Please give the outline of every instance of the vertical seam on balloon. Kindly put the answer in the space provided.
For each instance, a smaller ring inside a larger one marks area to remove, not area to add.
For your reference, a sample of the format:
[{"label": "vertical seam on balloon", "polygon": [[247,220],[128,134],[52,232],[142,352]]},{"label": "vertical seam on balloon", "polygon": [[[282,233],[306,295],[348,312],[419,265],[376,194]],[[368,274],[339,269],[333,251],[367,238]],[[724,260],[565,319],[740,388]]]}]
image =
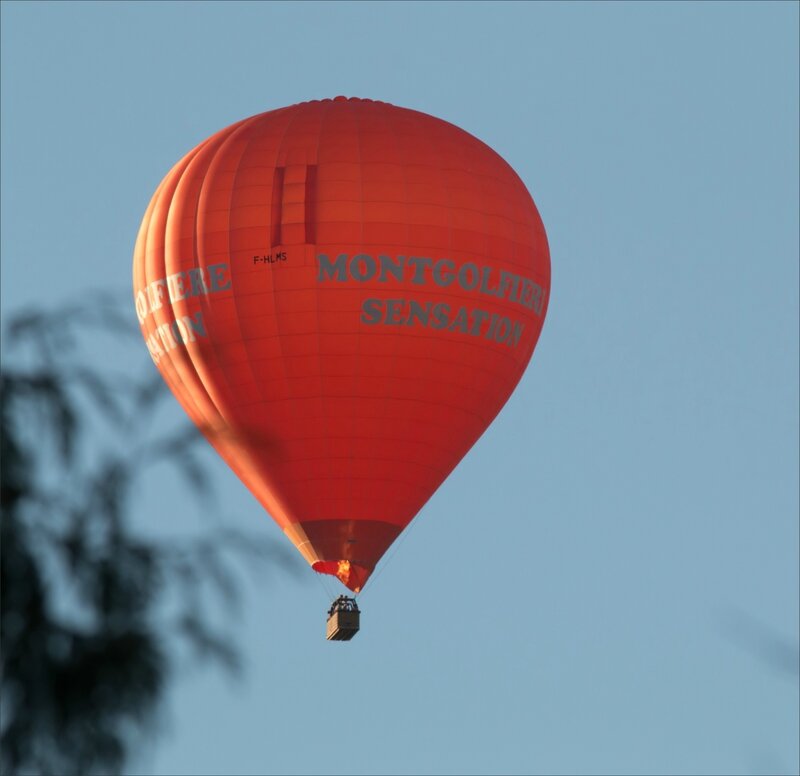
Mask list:
[{"label": "vertical seam on balloon", "polygon": [[[166,362],[164,370],[159,370],[165,380],[172,391],[189,404],[193,406],[198,416],[203,422],[207,422],[206,413],[199,408],[192,395],[188,390],[171,356],[166,350],[162,357]],[[169,211],[173,201],[175,192],[185,172],[205,145],[206,141],[183,157],[185,164],[181,170],[175,173],[177,179],[166,204],[166,213],[164,217],[164,245],[166,248],[166,228],[169,218]],[[149,239],[157,239],[151,214],[148,224],[145,242],[145,256]],[[153,214],[162,204],[162,200],[165,196],[164,180],[155,195],[156,201],[153,210]],[[144,270],[146,285],[151,282],[147,275],[147,260],[144,264]],[[170,312],[175,318],[171,303],[168,299]],[[173,166],[171,173],[181,164]],[[164,373],[168,370],[169,377]]]},{"label": "vertical seam on balloon", "polygon": [[[426,134],[431,140],[431,148],[435,151],[437,158],[442,161],[437,167],[441,184],[446,202],[447,220],[447,246],[448,256],[452,261],[453,251],[453,206],[449,183],[445,172],[446,168],[445,164],[447,156],[441,152],[441,145],[438,139],[438,133],[440,126],[437,122],[435,130]],[[432,369],[430,364],[437,363],[429,348],[428,370]],[[447,475],[442,475],[439,481],[439,484],[444,481]],[[463,367],[463,359],[459,358],[459,364]],[[448,424],[452,427],[452,423]]]},{"label": "vertical seam on balloon", "polygon": [[[280,525],[280,517],[286,518],[289,513],[281,493],[274,488],[271,480],[268,487],[261,479],[243,475],[237,471],[240,477],[255,496],[259,492],[267,491],[273,506],[283,514],[274,514],[258,496],[263,508]],[[218,157],[235,139],[239,133],[259,122],[265,114],[259,114],[243,121],[233,127],[231,131],[214,151],[208,163],[207,171],[211,169]],[[195,254],[200,265],[200,256],[198,248],[199,228],[199,204],[209,179],[208,173],[202,180],[195,210],[195,223],[194,228]],[[229,394],[233,395],[215,343],[213,339],[209,337],[211,347],[219,372]],[[232,304],[236,317],[241,342],[246,354],[249,353],[243,334],[235,294],[233,294]],[[228,256],[232,290],[234,286],[233,264],[230,254],[230,202],[229,200],[228,217]],[[245,448],[247,462],[258,463],[258,458],[249,450]],[[233,424],[226,419],[227,426],[234,428],[235,435],[240,433],[239,423]],[[260,393],[260,387],[248,359],[251,376]],[[234,406],[234,416],[238,422],[239,405]],[[262,478],[265,472],[259,471]],[[233,197],[233,185],[230,196]],[[261,404],[263,410],[263,392]]]},{"label": "vertical seam on balloon", "polygon": [[306,166],[304,226],[305,224],[305,244],[316,244],[316,230],[315,226],[316,210],[316,191],[317,165],[307,165]]},{"label": "vertical seam on balloon", "polygon": [[[208,146],[212,146],[209,150],[209,157],[205,167],[206,172],[216,153],[213,147],[213,141],[218,139],[220,146],[226,137],[248,120],[243,120],[232,125],[203,142],[195,149],[195,153],[182,172],[176,185],[175,190],[179,187],[184,176],[195,161],[200,152]],[[211,393],[197,368],[196,360],[187,347],[186,355],[193,368],[198,382],[205,394],[209,403],[214,409],[218,417],[214,419],[213,427],[209,428],[209,433],[214,434],[220,430],[216,428],[219,418],[227,424],[228,422],[224,412]],[[198,267],[201,268],[197,244],[197,226],[199,201],[204,181],[204,177],[200,182],[192,213],[193,222],[192,235],[192,253]],[[209,343],[220,371],[226,383],[225,376],[220,364],[213,338],[209,336]],[[207,297],[201,295],[198,302],[207,313]],[[174,192],[173,194],[165,223],[165,230],[167,225],[174,200]],[[230,390],[228,385],[226,390]]]},{"label": "vertical seam on balloon", "polygon": [[[280,357],[279,362],[283,368],[283,374],[286,386],[290,419],[293,428],[296,424],[297,414],[296,399],[287,372],[281,332],[280,319],[278,312],[275,277],[273,273],[270,284],[275,330]],[[291,127],[301,110],[301,106],[295,106],[289,117],[284,129],[282,137],[276,148],[275,168],[280,164],[282,151]],[[287,509],[287,522],[296,522],[296,516]],[[262,400],[262,412],[266,412],[267,402]]]},{"label": "vertical seam on balloon", "polygon": [[[400,138],[393,121],[384,115],[384,121],[390,133],[394,138],[397,150],[399,162],[403,177],[405,218],[406,240],[406,254],[412,250],[411,241],[411,231],[409,213],[410,196],[408,187],[407,164],[401,145]],[[391,367],[390,374],[396,377],[398,372],[397,337],[393,338],[395,343],[390,354],[390,363]],[[390,400],[388,392],[384,392],[383,403],[383,422],[388,428]],[[391,377],[387,379],[387,383],[391,384]],[[405,256],[408,261],[409,255]]]},{"label": "vertical seam on balloon", "polygon": [[[349,101],[345,104],[350,106],[350,111],[355,121],[358,156],[357,168],[359,173],[360,197],[359,201],[360,211],[360,228],[359,253],[364,252],[364,175],[361,130],[360,111],[361,102],[356,103]],[[355,501],[354,494],[355,490],[354,479],[355,446],[352,439],[355,435],[356,425],[356,403],[353,399],[352,405],[350,445],[350,488],[349,501],[350,507],[349,511],[350,515],[347,519],[352,520],[354,511]],[[361,351],[361,327],[358,318],[355,323],[356,331],[356,350],[354,362],[353,384],[356,389],[360,373]],[[354,389],[353,394],[357,393]]]},{"label": "vertical seam on balloon", "polygon": [[[227,232],[227,243],[232,291],[232,305],[235,315],[241,343],[245,353],[247,367],[257,392],[261,397],[262,404],[266,404],[266,398],[260,382],[257,378],[250,358],[251,354],[238,308],[237,295],[233,289],[235,289],[231,243],[231,232],[233,204],[236,193],[236,182],[240,172],[243,161],[257,136],[255,131],[251,131],[250,137],[243,137],[243,147],[237,159],[231,186],[231,190],[227,210],[228,225]],[[253,122],[241,128],[242,134],[248,129],[253,129]],[[228,137],[232,145],[238,133],[234,132]],[[219,150],[223,149],[224,143]]]},{"label": "vertical seam on balloon", "polygon": [[[325,446],[327,453],[326,457],[329,480],[332,473],[331,453],[330,426],[326,410],[325,392],[322,385],[323,377],[322,363],[320,297],[320,286],[318,282],[313,286],[317,319],[317,325],[316,329],[317,339],[318,377],[320,389],[320,406],[322,413],[322,420],[325,430]],[[315,160],[317,168],[319,165],[319,158],[325,120],[335,104],[331,100],[325,107],[320,117],[319,130]],[[316,246],[312,252],[312,268],[316,268],[316,256],[317,252]],[[314,194],[315,198],[317,194],[316,188]],[[317,212],[315,207],[315,217]],[[314,236],[316,237],[316,228]]]},{"label": "vertical seam on balloon", "polygon": [[[209,142],[205,141],[196,148],[191,158],[178,176],[174,189],[170,198],[164,223],[164,248],[163,257],[165,274],[167,271],[166,261],[167,255],[167,229],[175,201],[175,195],[180,187],[185,175],[197,157]],[[206,429],[213,429],[217,422],[217,418],[208,418],[207,412],[201,410],[192,393],[189,389],[171,355],[169,360],[181,389],[180,394],[193,404]],[[211,396],[197,373],[196,367],[190,351],[186,348],[186,356],[189,362],[194,369],[198,382],[205,392],[209,403],[215,410],[218,416],[222,417],[219,408]],[[177,314],[170,299],[170,309],[173,318],[177,319]]]},{"label": "vertical seam on balloon", "polygon": [[[135,255],[135,263],[134,284],[138,282],[140,275],[143,282],[140,287],[143,292],[149,284],[146,259],[147,251],[147,244],[150,237],[150,232],[154,213],[157,208],[157,203],[163,193],[166,178],[161,183],[152,197],[144,218],[141,230],[141,256]],[[165,366],[159,368],[158,364],[154,363],[161,377],[173,393],[180,393],[180,387],[174,379],[170,370]],[[143,333],[146,341],[156,336],[156,328],[148,323],[142,323]],[[198,412],[198,416],[201,420],[204,413]],[[153,314],[148,311],[148,315]]]},{"label": "vertical seam on balloon", "polygon": [[[278,362],[281,366],[290,406],[294,412],[294,400],[292,396],[291,386],[286,369],[280,330],[280,321],[277,311],[277,301],[275,293],[275,276],[273,272],[270,276],[270,293],[272,297],[272,307],[275,326],[275,333],[280,354]],[[283,176],[285,172],[285,165],[279,168],[280,160],[280,153],[288,131],[296,116],[296,110],[290,113],[280,141],[277,145],[275,155],[272,197],[276,196],[274,183],[277,170],[281,169],[281,182],[280,189],[277,193],[279,200],[277,204],[278,217],[277,222],[277,232],[279,239],[281,235],[282,206],[283,190]],[[267,401],[262,397],[262,417],[266,416]],[[275,200],[270,203],[271,214],[275,212]],[[271,231],[275,227],[274,223],[270,227]],[[288,508],[286,516],[290,516]],[[269,246],[277,247],[277,244]]]},{"label": "vertical seam on balloon", "polygon": [[[204,174],[200,181],[192,213],[193,220],[192,233],[192,253],[198,267],[205,269],[206,265],[201,263],[198,240],[199,206],[207,180],[207,173],[222,147],[226,145],[234,134],[260,117],[255,116],[232,125],[216,135],[220,142],[209,151],[208,159],[204,161]],[[248,468],[237,467],[229,449],[230,438],[227,437],[218,452],[228,464],[232,466],[240,478],[255,495],[262,490],[259,481],[248,474]],[[198,369],[196,360],[187,347],[187,355],[193,367],[199,384],[205,392],[209,402],[213,406],[226,429],[236,429],[227,417],[224,409],[214,399]],[[220,386],[225,394],[229,396],[234,395],[220,360],[219,353],[213,337],[208,336],[210,351],[216,366]],[[207,296],[201,296],[199,301],[204,312],[208,313],[210,309]],[[277,495],[270,494],[276,508],[285,512],[284,506]],[[214,440],[220,429],[215,426],[211,429],[210,440]],[[246,451],[246,460],[251,461],[253,457]]]},{"label": "vertical seam on balloon", "polygon": [[[255,116],[245,120],[231,127],[228,133],[210,155],[198,190],[193,213],[193,253],[198,266],[205,269],[207,265],[201,261],[199,246],[199,233],[200,221],[199,217],[200,203],[208,181],[208,173],[218,156],[222,148],[228,144],[235,133],[259,118]],[[230,396],[234,394],[222,365],[218,348],[213,337],[209,334],[210,351],[216,366],[217,378],[226,395]],[[232,422],[238,415],[238,406],[233,408],[231,417],[210,397],[228,431],[233,431],[235,435],[239,433],[238,424]],[[261,490],[259,481],[248,475],[247,467],[234,466],[235,472],[255,496]],[[205,311],[210,314],[209,298],[205,296],[200,299]],[[283,506],[279,497],[272,496],[279,510]],[[208,393],[206,384],[198,371],[198,379]],[[245,460],[250,462],[253,456],[245,449]],[[231,443],[239,445],[241,443],[234,437]]]},{"label": "vertical seam on balloon", "polygon": [[[485,240],[483,262],[484,266],[489,260],[490,252],[490,241],[488,213],[489,207],[489,199],[485,179],[486,176],[479,172],[476,172],[476,175],[479,179],[479,189],[481,197],[482,212],[484,228],[484,236]],[[496,266],[493,261],[490,266]],[[516,357],[514,361],[516,364]]]},{"label": "vertical seam on balloon", "polygon": [[276,247],[281,244],[282,234],[282,215],[283,195],[285,172],[285,167],[280,167],[276,166],[273,175],[271,210],[270,237],[269,242],[270,248]]},{"label": "vertical seam on balloon", "polygon": [[[221,431],[227,431],[235,427],[224,408],[214,397],[197,366],[198,361],[188,347],[185,353],[194,371],[194,375],[200,388],[205,394],[208,402],[214,409],[217,415],[212,426],[203,429],[219,454],[237,473],[247,487],[255,493],[259,484],[247,475],[247,470],[236,466],[231,446],[236,443],[227,432],[220,438]],[[197,228],[199,213],[199,205],[205,180],[205,175],[213,162],[219,149],[244,122],[240,122],[230,128],[228,134],[222,137],[216,148],[209,149],[208,159],[203,160],[202,174],[191,212],[192,218],[192,256],[197,266],[201,266],[198,247]],[[233,394],[220,361],[218,351],[209,329],[209,345],[219,378],[219,385],[225,395],[229,396]],[[201,295],[199,302],[204,312],[208,312],[207,297]],[[184,174],[189,172],[188,166]]]},{"label": "vertical seam on balloon", "polygon": [[[364,584],[361,591],[362,596],[368,584],[372,590],[374,583],[381,575],[389,563],[393,560],[403,543],[407,538],[420,513],[421,507],[405,525],[401,525],[400,533],[392,543],[394,550],[379,563],[380,567],[367,580]],[[410,220],[408,216],[408,210],[410,203],[410,196],[408,188],[407,163],[405,156],[401,151],[399,135],[393,123],[387,120],[387,124],[395,138],[401,160],[405,192],[406,226],[406,240],[408,249],[411,249]],[[397,374],[397,354],[395,348],[392,363],[392,374]],[[386,411],[388,404],[388,396],[385,396],[384,411],[384,417],[388,417]],[[414,497],[414,504],[418,499]]]},{"label": "vertical seam on balloon", "polygon": [[[202,262],[199,249],[198,233],[200,201],[206,185],[208,172],[222,147],[228,143],[232,135],[247,124],[251,120],[247,119],[228,128],[227,134],[220,136],[218,145],[209,149],[208,159],[203,161],[205,165],[192,210],[192,251],[197,267],[207,271],[207,264]],[[227,412],[215,399],[208,387],[207,382],[197,368],[197,361],[187,347],[187,354],[194,368],[198,381],[208,397],[209,401],[215,408],[220,418],[229,431],[233,426]],[[208,341],[225,393],[229,395],[233,394],[221,361],[214,337],[209,332]],[[208,320],[211,306],[209,295],[201,295],[198,300]],[[213,435],[219,433],[220,429],[212,428]]]}]

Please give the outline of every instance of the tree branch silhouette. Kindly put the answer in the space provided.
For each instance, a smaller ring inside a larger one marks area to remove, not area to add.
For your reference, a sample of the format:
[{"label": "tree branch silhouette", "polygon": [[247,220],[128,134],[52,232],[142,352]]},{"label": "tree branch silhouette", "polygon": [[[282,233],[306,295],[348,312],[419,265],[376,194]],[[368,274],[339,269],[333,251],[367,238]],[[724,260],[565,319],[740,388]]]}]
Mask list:
[{"label": "tree branch silhouette", "polygon": [[243,558],[256,570],[277,563],[295,569],[284,550],[261,538],[219,528],[182,541],[148,538],[134,530],[136,488],[150,465],[174,464],[193,492],[205,500],[214,491],[196,448],[202,437],[192,426],[162,436],[146,434],[146,422],[165,390],[160,377],[147,367],[147,378],[114,375],[81,362],[81,342],[111,330],[117,335],[137,335],[111,296],[101,296],[95,306],[72,306],[51,312],[31,311],[12,320],[5,329],[5,350],[16,354],[0,368],[0,427],[2,538],[2,691],[0,737],[2,773],[80,774],[121,772],[137,735],[152,727],[179,648],[187,646],[198,656],[235,674],[241,670],[241,656],[232,639],[215,624],[208,610],[214,593],[234,609],[242,591],[234,569]]}]

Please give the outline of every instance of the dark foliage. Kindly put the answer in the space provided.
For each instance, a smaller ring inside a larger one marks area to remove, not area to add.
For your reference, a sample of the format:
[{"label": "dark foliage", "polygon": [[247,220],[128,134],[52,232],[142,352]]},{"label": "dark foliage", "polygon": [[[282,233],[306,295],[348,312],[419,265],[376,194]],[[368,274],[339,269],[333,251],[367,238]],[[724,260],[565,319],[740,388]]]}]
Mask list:
[{"label": "dark foliage", "polygon": [[238,651],[209,615],[207,595],[213,590],[235,604],[240,591],[232,565],[244,556],[257,567],[269,559],[286,563],[286,556],[261,540],[218,529],[184,541],[147,538],[131,529],[137,483],[153,463],[177,465],[193,492],[206,500],[212,489],[196,449],[197,432],[183,428],[165,437],[146,433],[147,421],[163,391],[161,379],[149,364],[136,359],[145,380],[108,374],[80,363],[81,343],[106,331],[125,337],[131,334],[129,322],[118,319],[115,301],[104,299],[96,307],[63,309],[50,314],[33,313],[17,318],[6,328],[0,386],[0,439],[2,460],[2,719],[0,723],[2,773],[80,774],[121,772],[135,737],[153,726],[174,657],[188,646],[200,657],[209,658],[236,673],[240,668]]}]

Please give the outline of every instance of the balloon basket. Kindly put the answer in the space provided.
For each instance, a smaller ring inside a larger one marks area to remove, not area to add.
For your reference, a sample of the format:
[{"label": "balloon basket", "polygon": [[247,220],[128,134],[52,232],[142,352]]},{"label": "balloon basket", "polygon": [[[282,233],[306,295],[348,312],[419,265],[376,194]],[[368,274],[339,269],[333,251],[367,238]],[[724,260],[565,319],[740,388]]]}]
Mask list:
[{"label": "balloon basket", "polygon": [[355,599],[342,595],[334,601],[329,610],[326,631],[326,639],[330,641],[336,640],[343,641],[351,640],[359,630],[360,622],[360,612]]}]

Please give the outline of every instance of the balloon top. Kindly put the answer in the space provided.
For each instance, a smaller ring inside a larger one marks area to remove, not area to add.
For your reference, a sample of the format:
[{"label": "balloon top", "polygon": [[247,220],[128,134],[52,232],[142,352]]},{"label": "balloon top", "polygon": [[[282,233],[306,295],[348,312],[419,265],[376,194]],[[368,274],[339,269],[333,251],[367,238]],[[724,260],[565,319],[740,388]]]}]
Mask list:
[{"label": "balloon top", "polygon": [[321,103],[334,102],[343,102],[366,103],[389,104],[384,101],[361,97],[338,95],[332,98],[322,98],[303,101],[297,104]]}]

